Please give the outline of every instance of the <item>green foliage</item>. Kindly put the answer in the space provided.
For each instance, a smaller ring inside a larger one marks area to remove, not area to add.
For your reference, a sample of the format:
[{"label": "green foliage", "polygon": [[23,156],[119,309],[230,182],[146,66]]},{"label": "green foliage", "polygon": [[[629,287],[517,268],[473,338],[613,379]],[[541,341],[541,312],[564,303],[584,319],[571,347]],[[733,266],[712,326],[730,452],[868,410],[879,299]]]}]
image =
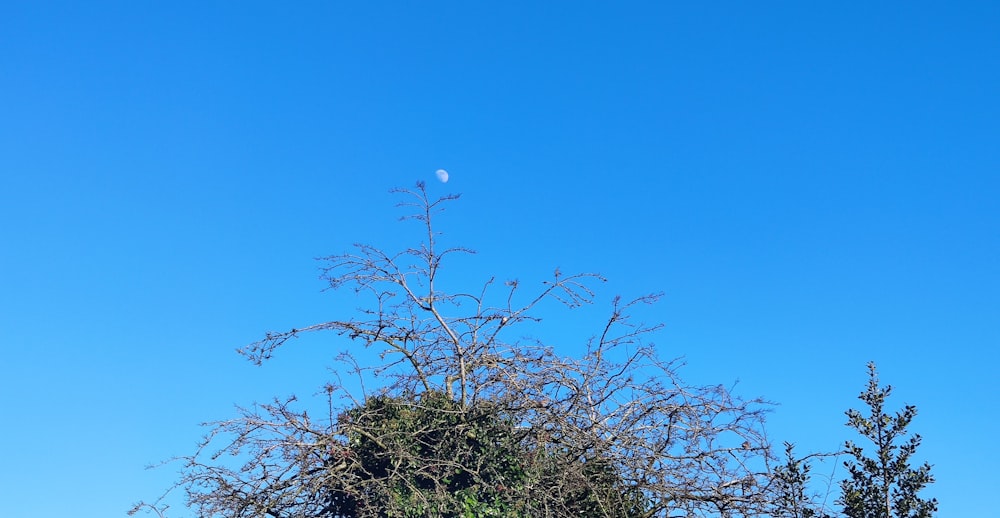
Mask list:
[{"label": "green foliage", "polygon": [[[553,453],[531,447],[524,434],[502,410],[485,403],[464,407],[443,392],[430,392],[406,397],[377,396],[340,416],[341,432],[345,438],[344,449],[331,455],[336,459],[348,458],[347,475],[338,472],[337,481],[348,481],[331,490],[327,516],[348,517],[358,516],[445,517],[498,517],[535,516],[545,508],[558,508],[560,515],[629,517],[642,515],[644,501],[636,491],[630,491],[611,466],[597,458],[581,459],[577,464],[578,470],[566,470],[568,451]],[[563,488],[554,500],[551,492],[553,487]]]},{"label": "green foliage", "polygon": [[910,467],[910,461],[921,441],[919,434],[905,438],[906,429],[918,412],[914,406],[908,405],[894,415],[887,414],[884,408],[885,402],[891,392],[891,386],[880,387],[874,363],[868,363],[869,381],[867,389],[858,397],[870,408],[870,415],[866,416],[856,410],[847,411],[848,425],[874,444],[873,456],[867,456],[861,447],[850,441],[846,443],[847,452],[854,458],[845,463],[851,477],[841,482],[842,493],[841,502],[845,516],[852,518],[930,518],[937,510],[937,499],[926,500],[918,497],[917,493],[934,480],[930,472],[931,466],[926,463],[917,468]]},{"label": "green foliage", "polygon": [[816,505],[811,497],[807,492],[809,486],[811,466],[806,461],[795,458],[792,443],[785,442],[786,463],[775,469],[773,478],[775,495],[773,501],[771,516],[785,518],[832,518]]},{"label": "green foliage", "polygon": [[486,405],[465,408],[441,392],[429,392],[419,396],[401,397],[380,396],[369,398],[365,405],[348,411],[340,416],[341,432],[346,439],[346,451],[337,455],[350,457],[349,475],[338,479],[352,482],[333,491],[349,495],[338,508],[335,516],[363,515],[362,509],[380,509],[384,514],[394,516],[504,516],[509,506],[508,492],[522,483],[525,476],[519,464],[519,449],[514,427]]}]

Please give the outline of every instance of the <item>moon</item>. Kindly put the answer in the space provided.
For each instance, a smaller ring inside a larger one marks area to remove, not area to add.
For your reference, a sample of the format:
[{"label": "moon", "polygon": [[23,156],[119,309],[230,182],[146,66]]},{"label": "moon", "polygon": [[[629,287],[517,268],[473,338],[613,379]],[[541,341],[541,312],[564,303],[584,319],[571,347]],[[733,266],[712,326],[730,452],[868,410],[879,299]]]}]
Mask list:
[{"label": "moon", "polygon": [[447,183],[449,179],[449,173],[444,169],[438,169],[435,173],[437,179],[443,183]]}]

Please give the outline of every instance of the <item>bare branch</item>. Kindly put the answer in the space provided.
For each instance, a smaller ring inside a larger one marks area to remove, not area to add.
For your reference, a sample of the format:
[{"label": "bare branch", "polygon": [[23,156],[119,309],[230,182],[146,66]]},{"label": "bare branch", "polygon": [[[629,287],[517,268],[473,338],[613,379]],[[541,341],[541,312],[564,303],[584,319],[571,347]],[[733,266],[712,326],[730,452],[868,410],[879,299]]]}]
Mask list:
[{"label": "bare branch", "polygon": [[[519,325],[541,321],[536,312],[550,299],[570,309],[594,303],[593,284],[605,281],[595,273],[565,275],[557,269],[533,294],[514,279],[499,287],[491,277],[478,289],[460,293],[442,292],[438,276],[445,256],[472,251],[462,248],[438,249],[434,219],[457,194],[431,200],[421,183],[413,190],[396,190],[411,213],[403,218],[423,222],[425,233],[421,244],[392,255],[370,245],[356,244],[352,252],[323,258],[322,276],[333,291],[348,288],[368,302],[355,316],[269,334],[239,351],[259,365],[290,340],[306,332],[331,331],[352,343],[380,351],[384,364],[362,367],[347,350],[337,355],[346,372],[365,380],[365,374],[389,374],[374,393],[353,397],[338,383],[325,385],[329,418],[317,422],[285,400],[241,411],[240,418],[211,424],[209,434],[196,454],[185,458],[181,486],[200,516],[252,517],[339,516],[349,507],[351,516],[387,516],[404,504],[429,516],[458,515],[456,494],[475,494],[522,516],[763,516],[769,505],[774,459],[763,425],[769,403],[759,399],[743,400],[721,385],[695,387],[679,378],[680,361],[659,359],[649,338],[662,327],[631,320],[636,306],[655,303],[660,294],[613,300],[610,314],[578,357],[559,355],[548,343],[513,335]],[[335,393],[352,403],[336,409]],[[140,503],[135,510],[157,508]]]}]

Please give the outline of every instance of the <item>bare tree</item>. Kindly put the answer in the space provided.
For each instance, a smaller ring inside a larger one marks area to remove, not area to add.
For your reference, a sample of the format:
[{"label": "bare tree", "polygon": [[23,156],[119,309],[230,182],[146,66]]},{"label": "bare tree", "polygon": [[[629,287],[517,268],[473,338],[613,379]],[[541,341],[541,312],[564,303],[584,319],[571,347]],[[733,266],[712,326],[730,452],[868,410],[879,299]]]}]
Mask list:
[{"label": "bare tree", "polygon": [[[678,375],[679,362],[659,359],[648,339],[660,327],[633,321],[629,313],[637,305],[655,302],[657,294],[629,300],[613,299],[608,317],[596,330],[580,357],[560,355],[547,343],[515,334],[527,324],[537,322],[543,301],[555,300],[571,308],[594,303],[591,285],[604,280],[596,274],[555,274],[529,295],[516,280],[499,283],[492,278],[472,292],[446,292],[441,287],[441,267],[451,255],[471,253],[465,248],[440,248],[433,217],[458,195],[431,199],[422,183],[413,190],[396,190],[425,234],[420,245],[393,254],[371,245],[355,245],[353,252],[324,258],[323,277],[332,289],[351,289],[370,302],[354,316],[267,335],[240,352],[260,365],[292,338],[315,331],[331,331],[382,354],[379,365],[362,365],[348,349],[339,354],[340,372],[383,382],[373,394],[351,394],[341,382],[327,384],[328,416],[315,420],[287,399],[244,410],[237,419],[215,423],[198,451],[185,459],[180,483],[198,516],[252,517],[345,516],[574,516],[725,517],[764,516],[774,512],[773,456],[763,425],[766,401],[741,399],[722,385],[698,386],[685,383]],[[143,503],[132,510],[157,507]]]}]

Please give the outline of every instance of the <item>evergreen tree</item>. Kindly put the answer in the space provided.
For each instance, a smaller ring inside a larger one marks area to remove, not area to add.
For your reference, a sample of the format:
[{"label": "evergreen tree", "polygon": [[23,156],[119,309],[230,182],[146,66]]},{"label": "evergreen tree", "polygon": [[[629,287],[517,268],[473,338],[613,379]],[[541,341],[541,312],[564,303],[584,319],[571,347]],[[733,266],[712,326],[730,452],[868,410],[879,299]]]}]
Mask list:
[{"label": "evergreen tree", "polygon": [[891,386],[880,387],[874,363],[868,363],[869,381],[867,389],[858,397],[870,408],[870,416],[864,416],[861,412],[852,409],[847,411],[848,420],[847,424],[873,443],[874,453],[873,457],[866,456],[863,448],[850,441],[846,443],[847,452],[854,458],[845,463],[851,477],[841,482],[842,494],[840,502],[848,518],[930,518],[937,509],[937,499],[922,499],[916,495],[927,485],[934,481],[930,465],[926,463],[914,469],[910,465],[911,459],[922,439],[917,433],[906,439],[906,429],[917,413],[916,407],[908,405],[894,415],[887,414],[884,408],[885,401],[891,393]]},{"label": "evergreen tree", "polygon": [[786,463],[775,469],[773,482],[775,491],[772,507],[769,515],[776,518],[833,518],[824,511],[824,507],[815,502],[813,496],[808,493],[811,478],[810,474],[811,466],[808,461],[808,456],[804,459],[797,459],[794,454],[794,448],[791,443],[785,442],[785,449]]}]

